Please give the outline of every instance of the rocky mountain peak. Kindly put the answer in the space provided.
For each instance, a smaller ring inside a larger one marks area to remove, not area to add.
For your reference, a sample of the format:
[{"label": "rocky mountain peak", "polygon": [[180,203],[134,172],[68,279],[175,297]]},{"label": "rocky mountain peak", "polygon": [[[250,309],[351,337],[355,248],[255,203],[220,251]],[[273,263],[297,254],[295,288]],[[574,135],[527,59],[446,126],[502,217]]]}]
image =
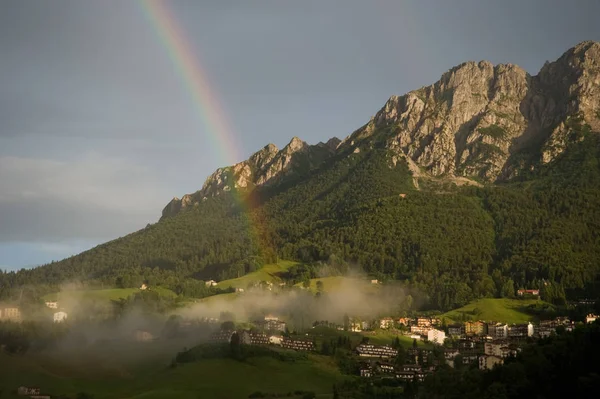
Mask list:
[{"label": "rocky mountain peak", "polygon": [[232,188],[245,188],[273,184],[301,169],[314,168],[340,149],[351,149],[354,154],[360,152],[359,143],[370,140],[372,135],[378,132],[378,140],[383,139],[390,152],[391,165],[395,165],[399,159],[405,159],[413,173],[432,176],[449,176],[462,179],[475,179],[493,182],[510,178],[540,162],[550,162],[566,148],[573,119],[595,131],[600,131],[600,43],[586,40],[566,52],[556,62],[547,62],[536,76],[532,76],[515,64],[493,64],[489,61],[465,62],[443,73],[438,82],[400,96],[392,95],[370,121],[342,141],[336,138],[311,147],[296,136],[280,151],[272,144],[267,145],[245,161],[229,167],[219,169],[208,178],[201,190],[193,195],[171,201],[166,207],[167,213],[187,207],[208,196],[217,195]]}]

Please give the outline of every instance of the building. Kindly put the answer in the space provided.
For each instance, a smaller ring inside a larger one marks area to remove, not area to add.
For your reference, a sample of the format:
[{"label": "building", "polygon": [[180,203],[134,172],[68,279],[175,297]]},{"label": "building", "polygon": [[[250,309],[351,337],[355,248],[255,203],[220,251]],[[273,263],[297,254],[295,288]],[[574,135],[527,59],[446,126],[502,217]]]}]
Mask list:
[{"label": "building", "polygon": [[511,338],[521,338],[532,337],[534,333],[534,327],[531,322],[527,324],[517,324],[511,325],[508,329],[508,336]]},{"label": "building", "polygon": [[466,330],[464,330],[466,335],[484,335],[485,333],[486,327],[485,323],[484,323],[480,321],[467,321],[464,326]]},{"label": "building", "polygon": [[30,388],[22,386],[17,389],[17,394],[20,396],[25,396],[40,395],[40,388]]},{"label": "building", "polygon": [[287,338],[282,339],[282,347],[287,349],[291,349],[299,351],[314,351],[315,349],[314,343],[311,341],[295,340]]},{"label": "building", "polygon": [[498,339],[504,339],[508,337],[508,327],[506,324],[498,323],[492,326],[488,326],[489,333],[493,338]]},{"label": "building", "polygon": [[445,337],[445,332],[440,330],[432,329],[427,332],[428,341],[431,342],[441,345],[444,343]]},{"label": "building", "polygon": [[45,304],[48,308],[53,309],[58,309],[58,302],[45,302]]},{"label": "building", "polygon": [[280,320],[278,319],[280,318],[273,316],[269,315],[264,317],[264,322],[259,322],[258,324],[262,325],[263,328],[270,331],[281,331],[281,332],[285,331],[286,327],[286,323]]},{"label": "building", "polygon": [[371,284],[379,284],[379,281],[376,279],[372,279],[371,282]]},{"label": "building", "polygon": [[356,347],[356,352],[362,357],[367,357],[388,358],[392,357],[394,358],[398,355],[398,351],[388,346],[381,346],[366,344],[362,344]]},{"label": "building", "polygon": [[144,283],[143,282],[139,289],[142,290],[146,290],[148,289],[148,285]]},{"label": "building", "polygon": [[594,314],[588,314],[586,317],[586,323],[591,323],[595,322],[598,316]]},{"label": "building", "polygon": [[369,366],[362,366],[360,369],[360,376],[362,377],[369,378],[372,376],[372,372]]},{"label": "building", "polygon": [[530,289],[526,290],[520,289],[518,290],[517,291],[517,295],[520,296],[539,296],[540,292],[539,289]]},{"label": "building", "polygon": [[413,334],[427,336],[429,330],[433,329],[432,328],[431,326],[422,327],[417,325],[412,325],[410,328],[410,332]]},{"label": "building", "polygon": [[139,330],[135,330],[134,335],[134,339],[138,342],[148,342],[153,341],[154,337],[150,332],[138,329]]},{"label": "building", "polygon": [[494,356],[502,358],[505,358],[509,356],[509,348],[507,342],[485,342],[484,345],[484,351],[485,355],[490,356]]},{"label": "building", "polygon": [[430,327],[432,326],[432,322],[430,318],[417,318],[417,325],[420,327]]},{"label": "building", "polygon": [[16,321],[20,321],[21,319],[21,313],[19,308],[15,306],[5,306],[0,308],[0,320]]},{"label": "building", "polygon": [[53,320],[55,323],[59,323],[63,322],[67,320],[67,313],[63,311],[58,311],[60,312],[55,312],[53,316]]},{"label": "building", "polygon": [[208,287],[216,286],[217,284],[217,282],[213,280],[207,280],[209,281],[205,281],[205,285]]},{"label": "building", "polygon": [[243,293],[244,291],[244,289],[242,288],[235,288],[235,292],[239,293]]},{"label": "building", "polygon": [[503,359],[497,356],[491,355],[481,355],[478,359],[479,369],[482,370],[491,370],[495,365],[499,364],[503,364]]},{"label": "building", "polygon": [[387,363],[378,363],[378,365],[377,365],[380,372],[380,373],[389,374],[393,374],[395,371],[394,365]]},{"label": "building", "polygon": [[223,330],[225,331],[220,331],[213,333],[210,337],[210,341],[214,343],[230,343],[231,341],[231,337],[233,336],[234,332],[235,331],[229,330]]},{"label": "building", "polygon": [[269,337],[263,333],[257,333],[246,330],[244,330],[237,332],[240,338],[240,343],[246,345],[269,345],[270,341]]},{"label": "building", "polygon": [[281,346],[282,344],[283,338],[284,337],[280,336],[273,335],[269,337],[269,343],[272,344]]},{"label": "building", "polygon": [[399,324],[402,324],[407,327],[408,327],[413,323],[413,319],[406,317],[402,317],[397,320],[398,325]]},{"label": "building", "polygon": [[452,337],[459,337],[463,335],[464,333],[464,326],[460,324],[454,324],[448,326],[448,334]]},{"label": "building", "polygon": [[394,320],[390,317],[385,317],[380,320],[380,328],[382,329],[386,329],[393,328],[394,326]]}]

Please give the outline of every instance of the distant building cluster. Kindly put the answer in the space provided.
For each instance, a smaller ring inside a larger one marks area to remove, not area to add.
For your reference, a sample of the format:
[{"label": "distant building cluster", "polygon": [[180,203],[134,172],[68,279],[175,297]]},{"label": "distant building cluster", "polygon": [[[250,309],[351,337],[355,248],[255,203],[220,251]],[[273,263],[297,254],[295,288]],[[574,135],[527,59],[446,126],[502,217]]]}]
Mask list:
[{"label": "distant building cluster", "polygon": [[18,306],[7,305],[5,306],[0,307],[0,320],[7,321],[11,321],[16,322],[21,321],[21,316],[22,318],[21,312]]},{"label": "distant building cluster", "polygon": [[265,346],[272,345],[281,346],[282,348],[300,351],[313,351],[316,349],[312,341],[292,339],[278,335],[273,335],[269,336],[265,333],[246,330],[241,330],[235,331],[233,330],[217,331],[211,335],[210,341],[214,343],[230,343],[234,334],[238,335],[240,339],[240,344],[248,345]]}]

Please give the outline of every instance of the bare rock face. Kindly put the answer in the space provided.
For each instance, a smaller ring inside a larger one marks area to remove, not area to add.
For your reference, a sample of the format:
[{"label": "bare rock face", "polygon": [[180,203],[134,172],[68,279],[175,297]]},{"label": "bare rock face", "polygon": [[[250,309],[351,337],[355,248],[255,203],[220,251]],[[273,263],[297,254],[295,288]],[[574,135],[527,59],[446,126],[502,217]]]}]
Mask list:
[{"label": "bare rock face", "polygon": [[549,162],[565,149],[568,130],[568,118],[579,117],[594,130],[600,130],[600,44],[596,42],[584,42],[569,50],[556,62],[546,64],[537,76],[531,76],[518,66],[509,64],[493,65],[486,61],[464,63],[445,73],[437,83],[411,92],[403,96],[392,96],[372,120],[343,141],[342,146],[355,146],[384,129],[387,133],[388,147],[399,156],[406,157],[433,176],[451,175],[477,178],[491,182],[509,178],[519,173],[524,164],[519,164],[517,153],[532,143],[545,143],[540,150],[542,162]]},{"label": "bare rock face", "polygon": [[394,165],[401,159],[407,162],[417,186],[419,176],[449,176],[465,182],[473,179],[494,182],[509,179],[537,164],[550,162],[566,149],[573,126],[586,126],[592,131],[600,132],[600,43],[589,41],[579,44],[566,52],[555,62],[545,64],[537,76],[531,76],[520,67],[510,64],[494,65],[486,61],[464,63],[449,70],[435,84],[412,91],[402,96],[392,96],[370,121],[342,141],[336,138],[311,146],[295,137],[280,151],[271,143],[246,160],[232,166],[218,169],[208,178],[200,191],[179,199],[175,198],[163,209],[163,216],[173,215],[202,201],[206,197],[218,195],[233,188],[250,190],[255,187],[276,183],[304,168],[317,168],[325,159],[341,151],[355,155],[373,147],[375,135],[378,143],[384,142],[390,153],[390,164]]},{"label": "bare rock face", "polygon": [[292,173],[296,172],[297,167],[301,160],[310,167],[315,167],[325,159],[333,154],[340,140],[336,138],[330,139],[326,144],[320,143],[315,146],[311,146],[301,140],[297,137],[293,137],[291,141],[280,151],[274,144],[269,144],[250,156],[249,159],[228,167],[219,168],[208,177],[200,190],[192,194],[186,194],[181,199],[173,198],[162,211],[163,218],[173,216],[180,212],[197,205],[207,198],[217,196],[232,189],[245,190],[249,191],[256,187],[275,183]]}]

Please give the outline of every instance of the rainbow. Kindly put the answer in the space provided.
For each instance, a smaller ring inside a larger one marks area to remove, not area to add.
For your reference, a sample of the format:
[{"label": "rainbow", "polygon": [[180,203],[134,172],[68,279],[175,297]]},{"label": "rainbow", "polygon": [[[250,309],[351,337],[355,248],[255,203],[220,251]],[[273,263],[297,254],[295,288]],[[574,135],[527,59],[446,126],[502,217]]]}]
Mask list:
[{"label": "rainbow", "polygon": [[167,6],[166,1],[158,0],[140,0],[139,3],[167,53],[184,87],[190,94],[194,107],[206,128],[207,135],[212,142],[213,147],[219,151],[222,158],[226,165],[233,165],[241,160],[240,153],[235,143],[234,136],[215,92],[210,86],[206,71],[202,66],[199,58],[190,44],[174,16]]},{"label": "rainbow", "polygon": [[[235,143],[234,137],[222,107],[215,92],[210,86],[206,71],[201,65],[200,60],[190,44],[174,16],[167,6],[166,1],[158,0],[139,0],[140,5],[148,20],[153,27],[184,87],[188,91],[194,107],[205,127],[207,135],[212,143],[212,147],[218,151],[225,165],[233,165],[241,160],[241,154]],[[253,196],[243,196],[236,190],[232,190],[235,199],[248,216],[248,228],[251,239],[256,240],[259,250],[262,254],[271,253],[271,257],[276,256],[273,246],[267,238],[268,224],[254,203]]]}]

